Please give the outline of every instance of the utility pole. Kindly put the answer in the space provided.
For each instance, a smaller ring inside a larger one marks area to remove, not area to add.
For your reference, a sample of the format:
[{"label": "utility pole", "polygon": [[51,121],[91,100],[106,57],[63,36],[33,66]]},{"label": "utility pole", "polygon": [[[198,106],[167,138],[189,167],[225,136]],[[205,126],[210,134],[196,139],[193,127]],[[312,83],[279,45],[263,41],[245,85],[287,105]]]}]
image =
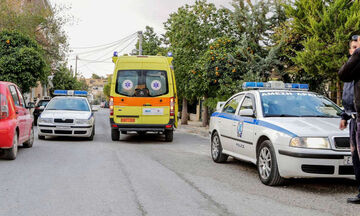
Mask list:
[{"label": "utility pole", "polygon": [[142,49],[143,35],[142,31],[138,31],[139,43],[139,55],[142,55],[142,51],[144,51]]},{"label": "utility pole", "polygon": [[75,69],[75,79],[77,76],[77,63],[78,59],[79,59],[77,55],[76,56]]}]

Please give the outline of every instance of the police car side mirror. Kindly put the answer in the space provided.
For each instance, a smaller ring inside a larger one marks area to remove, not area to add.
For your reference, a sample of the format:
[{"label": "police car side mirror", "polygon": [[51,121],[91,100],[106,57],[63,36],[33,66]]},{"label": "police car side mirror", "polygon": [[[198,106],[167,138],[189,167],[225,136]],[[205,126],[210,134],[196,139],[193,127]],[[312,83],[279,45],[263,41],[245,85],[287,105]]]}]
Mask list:
[{"label": "police car side mirror", "polygon": [[223,106],[225,103],[226,102],[218,102],[217,105],[216,110],[219,111],[220,111],[220,110]]},{"label": "police car side mirror", "polygon": [[239,115],[242,116],[254,118],[255,117],[254,112],[252,109],[243,109],[245,110],[240,110]]},{"label": "police car side mirror", "polygon": [[29,102],[27,108],[30,109],[34,108],[35,107],[35,103],[33,102]]},{"label": "police car side mirror", "polygon": [[97,112],[99,110],[99,106],[93,105],[91,107],[92,112]]}]

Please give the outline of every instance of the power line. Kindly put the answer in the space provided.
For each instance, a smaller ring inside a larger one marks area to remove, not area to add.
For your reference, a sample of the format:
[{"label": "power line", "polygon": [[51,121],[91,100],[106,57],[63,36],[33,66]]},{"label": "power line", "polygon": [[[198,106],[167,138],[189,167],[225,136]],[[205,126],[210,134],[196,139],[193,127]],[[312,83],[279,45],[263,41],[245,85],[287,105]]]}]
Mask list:
[{"label": "power line", "polygon": [[137,34],[135,33],[134,33],[130,35],[116,42],[116,43],[105,46],[99,49],[96,49],[83,52],[77,53],[72,54],[75,55],[82,55],[84,54],[96,52],[108,49],[115,46],[119,46],[117,45],[125,42],[131,38],[135,35]]},{"label": "power line", "polygon": [[[101,45],[92,46],[86,47],[70,47],[70,49],[88,49],[100,47],[106,46],[120,42],[122,39],[119,40],[115,41],[113,41],[113,42]],[[137,33],[132,33],[135,34]]]}]

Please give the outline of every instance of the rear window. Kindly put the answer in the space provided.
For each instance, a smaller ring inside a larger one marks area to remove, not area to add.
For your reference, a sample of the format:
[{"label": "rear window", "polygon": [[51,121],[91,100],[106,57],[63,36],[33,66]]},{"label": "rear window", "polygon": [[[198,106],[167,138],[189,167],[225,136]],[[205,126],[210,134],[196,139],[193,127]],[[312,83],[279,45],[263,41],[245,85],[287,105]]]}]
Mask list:
[{"label": "rear window", "polygon": [[168,86],[167,73],[166,71],[150,70],[120,70],[117,74],[117,80],[115,93],[119,94],[124,95],[131,97],[154,97],[164,95],[168,93]]}]

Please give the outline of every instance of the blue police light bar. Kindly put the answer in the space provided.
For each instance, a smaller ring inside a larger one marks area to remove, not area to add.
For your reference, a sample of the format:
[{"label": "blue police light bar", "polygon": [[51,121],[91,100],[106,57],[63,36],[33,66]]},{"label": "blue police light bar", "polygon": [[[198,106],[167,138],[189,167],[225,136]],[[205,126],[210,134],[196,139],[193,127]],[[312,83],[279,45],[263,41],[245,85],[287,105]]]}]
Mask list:
[{"label": "blue police light bar", "polygon": [[54,90],[54,95],[67,95],[67,90]]},{"label": "blue police light bar", "polygon": [[118,52],[116,51],[114,51],[113,55],[114,57],[118,57]]},{"label": "blue police light bar", "polygon": [[74,92],[74,96],[87,96],[88,94],[88,92],[86,91],[75,90]]},{"label": "blue police light bar", "polygon": [[284,83],[280,81],[271,81],[267,82],[244,82],[242,86],[243,89],[283,89],[304,90],[309,90],[309,85],[307,84],[288,83]]},{"label": "blue police light bar", "polygon": [[309,90],[309,85],[307,84],[300,84],[300,89],[307,90]]},{"label": "blue police light bar", "polygon": [[169,57],[173,57],[173,53],[172,52],[168,52],[167,55]]}]

